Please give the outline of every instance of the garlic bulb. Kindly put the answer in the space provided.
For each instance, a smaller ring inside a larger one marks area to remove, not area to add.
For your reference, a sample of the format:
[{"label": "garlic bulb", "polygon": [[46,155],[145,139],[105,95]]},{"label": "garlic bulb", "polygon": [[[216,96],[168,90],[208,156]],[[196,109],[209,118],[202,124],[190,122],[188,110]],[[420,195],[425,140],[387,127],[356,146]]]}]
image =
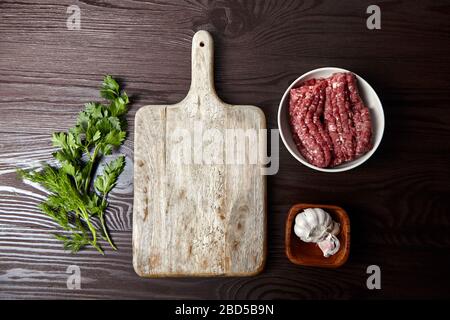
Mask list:
[{"label": "garlic bulb", "polygon": [[317,243],[322,251],[325,257],[328,257],[334,254],[339,250],[340,244],[336,236],[338,235],[340,226],[339,223],[333,221],[331,217],[327,212],[320,208],[307,208],[296,216],[295,220],[294,231],[297,236],[303,241]]}]

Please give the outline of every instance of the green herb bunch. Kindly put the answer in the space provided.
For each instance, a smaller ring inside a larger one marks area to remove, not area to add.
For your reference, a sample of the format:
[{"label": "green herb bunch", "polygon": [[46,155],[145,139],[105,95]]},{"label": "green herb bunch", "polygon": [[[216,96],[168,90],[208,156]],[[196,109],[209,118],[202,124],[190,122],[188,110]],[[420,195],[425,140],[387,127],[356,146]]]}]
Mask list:
[{"label": "green herb bunch", "polygon": [[95,173],[102,157],[111,154],[113,149],[119,147],[125,139],[126,116],[129,99],[126,93],[121,91],[119,85],[109,74],[104,79],[100,95],[108,101],[108,105],[92,102],[86,104],[84,111],[80,112],[75,126],[67,132],[58,132],[53,134],[52,138],[53,146],[59,148],[53,154],[59,165],[46,164],[41,168],[32,171],[18,170],[19,175],[24,179],[31,181],[40,185],[50,192],[49,198],[38,206],[42,211],[60,225],[64,231],[54,236],[62,241],[66,250],[77,252],[89,244],[103,254],[103,250],[98,241],[100,236],[106,240],[115,251],[116,249],[108,232],[105,219],[105,212],[108,205],[107,197],[116,184],[118,178],[125,166],[125,157],[121,155],[103,166],[103,173],[95,177]]}]

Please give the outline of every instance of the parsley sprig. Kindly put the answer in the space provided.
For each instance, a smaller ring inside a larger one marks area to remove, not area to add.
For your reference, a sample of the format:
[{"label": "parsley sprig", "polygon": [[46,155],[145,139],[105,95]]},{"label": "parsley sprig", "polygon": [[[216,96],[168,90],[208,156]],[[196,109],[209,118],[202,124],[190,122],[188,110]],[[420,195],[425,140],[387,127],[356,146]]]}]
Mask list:
[{"label": "parsley sprig", "polygon": [[59,149],[52,156],[57,160],[58,165],[45,164],[37,170],[18,170],[19,175],[25,179],[41,185],[50,192],[49,198],[39,205],[40,209],[57,223],[65,231],[54,236],[62,241],[65,249],[73,252],[77,252],[89,244],[103,254],[103,250],[98,241],[100,236],[106,240],[115,251],[116,247],[111,239],[106,225],[105,216],[108,195],[114,187],[125,166],[125,157],[121,155],[103,166],[103,174],[95,176],[99,164],[103,156],[111,154],[113,150],[121,145],[126,137],[126,116],[129,99],[126,93],[121,91],[119,85],[109,74],[104,79],[100,95],[108,101],[107,105],[102,103],[92,102],[86,104],[84,111],[80,112],[75,126],[66,132],[58,132],[53,134],[52,139],[53,146]]}]

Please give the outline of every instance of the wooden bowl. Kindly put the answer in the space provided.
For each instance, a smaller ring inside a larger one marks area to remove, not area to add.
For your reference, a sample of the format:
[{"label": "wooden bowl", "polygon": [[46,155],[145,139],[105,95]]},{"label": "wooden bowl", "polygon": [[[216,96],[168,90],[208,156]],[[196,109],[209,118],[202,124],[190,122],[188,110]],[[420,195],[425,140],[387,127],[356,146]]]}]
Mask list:
[{"label": "wooden bowl", "polygon": [[[286,254],[291,262],[298,265],[319,267],[332,268],[336,268],[342,266],[348,259],[350,248],[350,222],[346,211],[340,207],[332,205],[312,204],[295,204],[290,210],[288,214],[286,225],[285,242]],[[335,222],[340,223],[340,232],[337,237],[340,242],[340,248],[337,253],[327,258],[324,257],[322,252],[316,243],[307,243],[300,240],[294,232],[295,217],[300,212],[307,208],[321,208],[328,212]]]}]

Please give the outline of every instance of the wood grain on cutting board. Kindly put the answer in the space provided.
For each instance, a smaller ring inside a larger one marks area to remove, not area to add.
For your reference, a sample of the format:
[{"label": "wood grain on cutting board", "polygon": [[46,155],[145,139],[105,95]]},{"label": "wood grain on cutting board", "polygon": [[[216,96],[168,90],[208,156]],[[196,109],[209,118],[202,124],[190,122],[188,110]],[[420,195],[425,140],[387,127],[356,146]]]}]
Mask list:
[{"label": "wood grain on cutting board", "polygon": [[[169,276],[253,275],[261,271],[265,262],[266,220],[265,178],[262,172],[260,148],[255,147],[249,137],[245,148],[235,149],[236,153],[227,154],[228,134],[233,133],[256,133],[253,137],[259,138],[259,130],[266,128],[264,113],[258,107],[229,105],[221,101],[215,93],[213,70],[213,43],[211,35],[205,31],[199,31],[194,36],[192,46],[192,81],[190,91],[184,100],[174,105],[145,106],[138,111],[135,120],[135,161],[134,184],[133,247],[133,264],[138,275],[152,277]],[[240,162],[236,155],[245,152],[244,161]],[[253,161],[255,153],[258,161]],[[262,139],[258,145],[265,143]]]}]

